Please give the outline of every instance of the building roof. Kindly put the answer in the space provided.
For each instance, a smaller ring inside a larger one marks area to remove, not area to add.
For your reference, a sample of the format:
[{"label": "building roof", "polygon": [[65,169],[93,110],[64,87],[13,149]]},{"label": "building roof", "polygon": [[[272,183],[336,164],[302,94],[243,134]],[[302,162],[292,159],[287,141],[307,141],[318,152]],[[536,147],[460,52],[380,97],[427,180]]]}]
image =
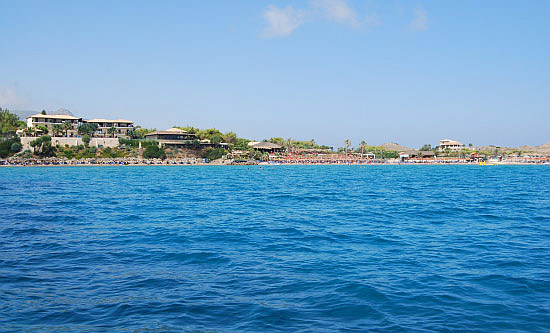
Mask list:
[{"label": "building roof", "polygon": [[259,149],[280,149],[283,147],[279,145],[269,142],[261,142],[251,145],[252,148]]},{"label": "building roof", "polygon": [[46,115],[40,113],[30,116],[28,116],[27,119],[30,118],[42,118],[57,119],[74,120],[78,120],[83,118],[80,118],[68,115],[56,115],[52,114],[50,115],[46,114]]},{"label": "building roof", "polygon": [[95,119],[86,120],[87,122],[92,123],[133,123],[133,121],[131,121],[123,119],[109,120],[110,119],[93,118]]},{"label": "building roof", "polygon": [[162,131],[155,131],[147,134],[144,136],[163,135],[176,134],[181,134],[194,135],[187,132],[187,131],[176,128],[172,128]]},{"label": "building roof", "polygon": [[462,143],[461,142],[449,139],[442,139],[444,140],[440,140],[440,145],[462,145]]}]

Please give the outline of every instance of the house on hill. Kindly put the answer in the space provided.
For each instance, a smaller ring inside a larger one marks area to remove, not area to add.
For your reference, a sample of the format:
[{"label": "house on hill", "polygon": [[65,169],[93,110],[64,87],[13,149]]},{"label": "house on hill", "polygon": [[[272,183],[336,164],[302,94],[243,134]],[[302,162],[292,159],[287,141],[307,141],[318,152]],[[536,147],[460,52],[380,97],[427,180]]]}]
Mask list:
[{"label": "house on hill", "polygon": [[65,123],[70,125],[69,129],[65,130],[67,137],[76,137],[78,134],[78,127],[82,122],[82,118],[76,117],[69,115],[65,115],[51,114],[51,115],[39,113],[26,118],[27,126],[29,128],[37,128],[37,126],[45,126],[48,130],[49,133],[53,133],[53,125],[60,125]]},{"label": "house on hill", "polygon": [[96,124],[98,127],[94,135],[100,137],[116,137],[114,138],[123,137],[127,137],[129,132],[133,127],[134,122],[127,120],[123,119],[119,119],[115,120],[95,118],[95,119],[86,120],[85,122],[92,124]]},{"label": "house on hill", "polygon": [[452,151],[459,151],[465,148],[465,145],[458,141],[447,139],[442,139],[444,140],[440,140],[439,150],[442,151],[446,151],[444,150],[448,149]]}]

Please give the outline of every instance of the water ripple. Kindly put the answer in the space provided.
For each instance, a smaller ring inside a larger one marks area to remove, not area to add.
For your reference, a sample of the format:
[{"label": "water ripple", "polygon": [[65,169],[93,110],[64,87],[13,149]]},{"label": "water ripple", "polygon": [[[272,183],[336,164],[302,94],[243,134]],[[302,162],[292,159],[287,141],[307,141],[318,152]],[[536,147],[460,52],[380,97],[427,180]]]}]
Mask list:
[{"label": "water ripple", "polygon": [[442,331],[487,332],[550,332],[550,168],[543,166],[501,166],[484,169],[476,166],[375,166],[205,167],[0,168],[0,332],[256,332],[260,331],[287,332],[425,332]]}]

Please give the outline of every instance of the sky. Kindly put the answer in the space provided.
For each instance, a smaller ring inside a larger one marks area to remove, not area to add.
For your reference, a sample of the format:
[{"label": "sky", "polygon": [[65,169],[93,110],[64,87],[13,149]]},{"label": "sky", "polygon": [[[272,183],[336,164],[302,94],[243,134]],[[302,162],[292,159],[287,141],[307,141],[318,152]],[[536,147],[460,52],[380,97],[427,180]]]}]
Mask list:
[{"label": "sky", "polygon": [[259,140],[277,137],[307,140],[340,148],[348,138],[357,147],[362,139],[371,144],[394,142],[417,148],[424,144],[437,145],[440,139],[449,138],[479,146],[492,144],[506,146],[539,145],[550,141],[550,1],[485,1],[323,0],[286,1],[279,0],[93,1],[53,1],[0,0],[0,107],[16,110],[55,110],[65,107],[77,116],[132,120],[142,127],[164,129],[177,125],[234,131],[241,137]]}]

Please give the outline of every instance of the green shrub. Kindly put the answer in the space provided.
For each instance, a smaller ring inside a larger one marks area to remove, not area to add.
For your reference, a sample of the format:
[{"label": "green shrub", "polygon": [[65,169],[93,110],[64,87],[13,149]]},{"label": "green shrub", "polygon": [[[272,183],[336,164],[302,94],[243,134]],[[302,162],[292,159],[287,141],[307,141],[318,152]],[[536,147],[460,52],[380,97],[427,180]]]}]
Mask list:
[{"label": "green shrub", "polygon": [[164,150],[160,148],[156,145],[149,145],[145,150],[143,153],[143,157],[148,159],[155,158],[159,158],[164,159],[166,158],[166,154]]},{"label": "green shrub", "polygon": [[209,148],[211,147],[207,148],[202,152],[201,157],[206,158],[207,158],[210,160],[215,160],[220,158],[226,154],[226,151],[222,148]]},{"label": "green shrub", "polygon": [[21,149],[20,139],[19,138],[16,138],[12,139],[4,140],[0,141],[0,158],[4,158],[12,155],[15,153],[19,152]]}]

